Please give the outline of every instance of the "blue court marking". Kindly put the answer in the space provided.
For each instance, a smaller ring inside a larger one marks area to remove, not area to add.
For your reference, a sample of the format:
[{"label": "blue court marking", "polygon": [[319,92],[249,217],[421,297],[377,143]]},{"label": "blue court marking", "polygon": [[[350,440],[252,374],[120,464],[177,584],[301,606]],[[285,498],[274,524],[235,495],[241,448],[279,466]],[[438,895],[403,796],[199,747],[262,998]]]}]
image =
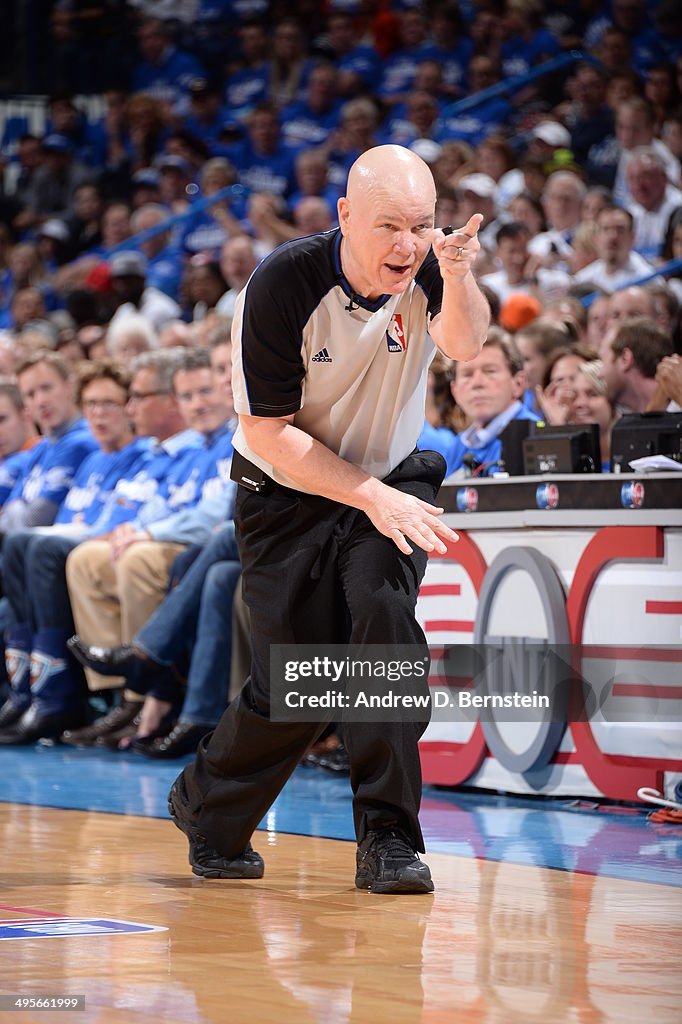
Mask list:
[{"label": "blue court marking", "polygon": [[[565,800],[531,799],[469,791],[447,791],[425,786],[421,817],[427,851],[581,872],[623,879],[682,887],[682,827],[649,823],[645,811],[633,808],[583,809]],[[0,801],[50,807],[166,818],[166,793],[185,761],[166,763],[145,760],[138,755],[59,747],[40,746],[0,750]],[[298,768],[262,824],[271,831],[345,840],[354,840],[349,780],[318,770]]]},{"label": "blue court marking", "polygon": [[92,936],[110,934],[140,934],[169,930],[164,926],[149,925],[117,919],[86,917],[63,917],[35,920],[12,920],[0,921],[0,941],[13,941],[40,938],[60,938],[84,935]]}]

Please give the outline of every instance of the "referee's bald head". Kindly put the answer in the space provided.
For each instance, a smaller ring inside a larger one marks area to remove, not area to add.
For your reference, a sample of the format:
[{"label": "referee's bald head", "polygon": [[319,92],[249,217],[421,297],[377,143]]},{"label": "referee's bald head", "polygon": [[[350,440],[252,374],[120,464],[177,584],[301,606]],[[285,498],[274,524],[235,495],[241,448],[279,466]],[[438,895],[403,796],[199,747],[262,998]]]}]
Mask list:
[{"label": "referee's bald head", "polygon": [[396,191],[403,194],[417,194],[428,200],[432,196],[435,205],[436,191],[432,172],[424,160],[411,150],[398,145],[382,145],[365,151],[353,164],[349,172],[346,197],[351,201],[357,196],[368,193],[372,193],[378,189]]}]

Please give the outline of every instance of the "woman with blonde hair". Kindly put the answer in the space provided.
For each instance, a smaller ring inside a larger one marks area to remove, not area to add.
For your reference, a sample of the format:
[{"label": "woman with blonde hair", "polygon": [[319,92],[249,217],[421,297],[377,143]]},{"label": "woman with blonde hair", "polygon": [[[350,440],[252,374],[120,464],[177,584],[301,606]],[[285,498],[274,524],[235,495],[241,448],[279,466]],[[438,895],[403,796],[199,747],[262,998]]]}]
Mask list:
[{"label": "woman with blonde hair", "polygon": [[615,406],[608,398],[606,381],[603,375],[603,365],[600,359],[580,363],[577,367],[573,385],[573,394],[568,410],[568,423],[583,424],[597,423],[599,427],[602,472],[608,472],[610,468],[610,453],[612,428],[618,417]]}]

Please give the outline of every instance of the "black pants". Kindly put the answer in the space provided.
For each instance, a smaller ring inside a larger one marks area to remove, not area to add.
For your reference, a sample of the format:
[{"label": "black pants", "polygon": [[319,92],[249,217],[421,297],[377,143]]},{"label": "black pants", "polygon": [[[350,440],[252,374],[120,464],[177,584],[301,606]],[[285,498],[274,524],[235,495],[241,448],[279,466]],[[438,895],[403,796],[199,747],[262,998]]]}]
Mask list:
[{"label": "black pants", "polygon": [[[239,855],[308,747],[325,728],[325,723],[281,723],[269,721],[269,675],[270,645],[288,643],[425,644],[424,634],[415,618],[415,606],[428,555],[417,546],[409,557],[378,532],[364,513],[341,504],[276,486],[266,495],[239,489],[235,519],[243,573],[244,599],[251,612],[252,672],[239,697],[231,703],[214,732],[201,743],[195,762],[184,771],[192,811],[198,815],[200,829],[213,847],[227,857]],[[427,714],[421,722],[347,723],[343,734],[350,756],[355,831],[359,842],[369,830],[396,825],[406,830],[418,851],[424,849],[418,814],[421,795],[421,773],[417,741],[429,723]],[[387,484],[433,503],[446,467],[440,454],[414,452],[384,480]]]}]

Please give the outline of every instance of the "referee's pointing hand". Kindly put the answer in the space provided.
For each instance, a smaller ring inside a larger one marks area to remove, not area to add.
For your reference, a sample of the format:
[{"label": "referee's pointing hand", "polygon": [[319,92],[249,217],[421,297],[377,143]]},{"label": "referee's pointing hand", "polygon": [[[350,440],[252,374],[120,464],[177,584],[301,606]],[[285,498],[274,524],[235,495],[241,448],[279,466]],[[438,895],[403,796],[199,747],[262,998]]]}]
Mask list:
[{"label": "referee's pointing hand", "polygon": [[483,214],[477,213],[472,216],[464,227],[457,229],[434,229],[432,245],[433,250],[438,260],[442,277],[463,278],[471,269],[480,250],[480,243],[478,239],[478,234],[483,218]]}]

